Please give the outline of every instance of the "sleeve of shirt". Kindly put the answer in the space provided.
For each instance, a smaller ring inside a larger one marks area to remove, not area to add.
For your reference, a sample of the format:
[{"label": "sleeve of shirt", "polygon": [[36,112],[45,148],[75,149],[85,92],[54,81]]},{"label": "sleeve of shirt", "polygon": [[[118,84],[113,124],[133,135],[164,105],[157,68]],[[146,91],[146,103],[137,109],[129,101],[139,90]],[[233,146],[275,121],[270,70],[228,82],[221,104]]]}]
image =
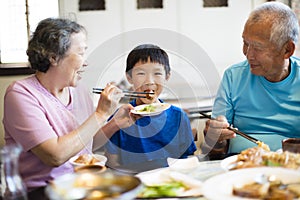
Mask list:
[{"label": "sleeve of shirt", "polygon": [[118,154],[118,150],[119,146],[118,148],[119,139],[118,134],[119,136],[119,131],[117,131],[110,139],[105,145],[105,151],[110,154]]},{"label": "sleeve of shirt", "polygon": [[212,117],[215,118],[220,115],[221,115],[225,116],[229,124],[230,123],[231,124],[233,120],[233,108],[231,96],[231,89],[232,79],[232,75],[230,70],[226,70],[224,74],[220,85],[214,102],[212,113]]},{"label": "sleeve of shirt", "polygon": [[186,149],[186,150],[182,156],[181,157],[181,158],[185,158],[190,155],[194,155],[193,154],[197,149],[194,140],[190,123],[190,121],[187,115],[183,110],[182,113],[182,118],[181,123],[179,127],[179,133],[180,133],[182,138],[181,141],[182,141],[180,149]]},{"label": "sleeve of shirt", "polygon": [[5,96],[4,103],[4,116],[3,121],[4,125],[7,138],[12,137],[15,141],[20,143],[23,147],[25,151],[27,151],[38,144],[42,143],[42,142],[54,137],[57,137],[53,129],[48,122],[45,111],[39,104],[37,99],[30,95],[30,92],[23,90],[17,90],[10,87],[7,91]]}]

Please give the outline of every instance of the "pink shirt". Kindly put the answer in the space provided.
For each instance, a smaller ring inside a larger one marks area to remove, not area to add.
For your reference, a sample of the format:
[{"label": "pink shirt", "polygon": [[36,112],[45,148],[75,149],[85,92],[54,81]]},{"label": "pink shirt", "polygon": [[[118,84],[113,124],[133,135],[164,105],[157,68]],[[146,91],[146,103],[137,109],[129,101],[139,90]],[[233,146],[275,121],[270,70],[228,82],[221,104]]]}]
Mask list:
[{"label": "pink shirt", "polygon": [[[91,115],[94,110],[92,101],[89,94],[80,84],[75,88],[69,88],[71,99],[69,105],[65,106],[55,97],[50,93],[40,84],[35,75],[25,79],[12,83],[7,89],[4,99],[4,116],[3,121],[5,132],[5,140],[7,144],[18,142],[22,145],[23,151],[20,156],[19,165],[20,173],[29,191],[36,187],[45,186],[51,180],[63,174],[73,172],[73,166],[68,162],[58,167],[51,167],[46,165],[30,151],[34,147],[51,138],[58,137],[66,134],[77,128],[81,124]],[[87,148],[90,151],[92,147],[92,141]],[[88,150],[84,149],[79,154],[85,153]]]}]

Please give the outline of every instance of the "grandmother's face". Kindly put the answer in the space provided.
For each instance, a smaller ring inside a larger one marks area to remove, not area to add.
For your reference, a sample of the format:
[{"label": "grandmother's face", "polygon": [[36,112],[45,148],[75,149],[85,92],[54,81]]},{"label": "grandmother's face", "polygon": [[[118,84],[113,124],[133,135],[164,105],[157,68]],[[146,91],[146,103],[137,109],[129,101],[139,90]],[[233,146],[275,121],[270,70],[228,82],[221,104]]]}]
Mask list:
[{"label": "grandmother's face", "polygon": [[80,80],[84,71],[84,69],[87,65],[86,58],[86,52],[87,48],[86,39],[86,34],[82,32],[78,33],[73,33],[70,39],[71,39],[71,45],[64,58],[62,58],[59,62],[59,66],[60,74],[65,81],[66,86],[71,86],[75,87],[77,84],[78,80]]}]

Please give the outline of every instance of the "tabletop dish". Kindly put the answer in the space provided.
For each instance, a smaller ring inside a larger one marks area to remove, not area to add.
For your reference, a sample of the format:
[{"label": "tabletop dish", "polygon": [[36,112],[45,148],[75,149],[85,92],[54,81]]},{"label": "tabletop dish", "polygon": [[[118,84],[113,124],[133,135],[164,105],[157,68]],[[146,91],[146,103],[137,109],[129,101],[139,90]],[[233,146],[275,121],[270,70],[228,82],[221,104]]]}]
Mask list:
[{"label": "tabletop dish", "polygon": [[267,166],[276,167],[281,167],[295,169],[299,169],[300,171],[300,154],[284,151],[286,152],[282,152],[266,151],[259,147],[253,147],[242,151],[241,153],[233,156],[228,157],[221,161],[221,167],[226,170],[231,170],[244,168],[261,167]]},{"label": "tabletop dish", "polygon": [[188,173],[196,169],[199,165],[200,164],[198,158],[196,156],[192,156],[192,157],[182,159],[168,158],[167,159],[167,160],[169,167],[170,170],[179,172],[184,173]]},{"label": "tabletop dish", "polygon": [[107,157],[103,155],[97,154],[84,154],[82,155],[77,155],[70,158],[69,161],[73,166],[74,167],[80,167],[88,165],[98,165],[105,166],[105,165],[107,161]]},{"label": "tabletop dish", "polygon": [[83,166],[78,166],[74,168],[74,171],[80,173],[85,173],[89,172],[94,173],[102,173],[107,170],[106,166],[98,165],[87,165]]},{"label": "tabletop dish", "polygon": [[101,174],[89,173],[78,173],[66,174],[55,179],[46,187],[46,193],[51,200],[67,200],[78,199],[93,200],[98,199],[121,200],[129,200],[133,199],[138,193],[142,187],[141,181],[136,177],[128,175],[117,174],[109,172],[106,172]]},{"label": "tabletop dish", "polygon": [[[144,187],[137,197],[138,199],[157,198],[174,197],[172,198],[179,197],[198,197],[202,195],[202,182],[184,174],[170,170],[170,168],[162,168],[144,172],[140,173],[136,175],[142,182],[144,185]],[[163,194],[160,194],[160,191],[153,191],[153,188],[159,188],[163,188]],[[171,185],[177,185],[179,184],[184,187],[179,188],[175,188]],[[150,195],[156,195],[154,196],[143,196],[148,194],[151,193]],[[172,191],[167,191],[165,190],[174,190]],[[164,196],[168,194],[170,196]]]},{"label": "tabletop dish", "polygon": [[228,170],[229,170],[233,167],[234,167],[235,164],[234,164],[237,160],[237,155],[233,155],[233,156],[228,157],[222,160],[220,164],[223,169],[227,171]]},{"label": "tabletop dish", "polygon": [[171,105],[166,103],[155,103],[151,104],[145,104],[134,107],[134,109],[130,111],[134,114],[138,114],[144,116],[153,116],[157,115],[166,110],[169,108],[170,108]]},{"label": "tabletop dish", "polygon": [[299,171],[295,170],[278,167],[261,167],[257,168],[251,168],[241,169],[224,173],[213,177],[204,182],[202,190],[205,197],[211,200],[219,199],[226,200],[251,200],[249,198],[245,198],[232,195],[233,187],[244,185],[253,182],[254,177],[264,174],[268,176],[274,175],[284,183],[288,183],[299,182],[300,178],[300,174]]},{"label": "tabletop dish", "polygon": [[282,149],[283,151],[287,151],[295,153],[300,153],[300,138],[287,138],[283,140],[282,141]]}]

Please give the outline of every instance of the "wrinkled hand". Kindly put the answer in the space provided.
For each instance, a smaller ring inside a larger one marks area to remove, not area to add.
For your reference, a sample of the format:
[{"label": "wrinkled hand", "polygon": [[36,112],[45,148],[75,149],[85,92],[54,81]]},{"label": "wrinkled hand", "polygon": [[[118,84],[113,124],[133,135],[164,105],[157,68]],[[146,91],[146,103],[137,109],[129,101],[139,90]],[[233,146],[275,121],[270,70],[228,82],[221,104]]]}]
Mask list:
[{"label": "wrinkled hand", "polygon": [[120,100],[124,95],[122,91],[114,85],[109,83],[108,83],[104,89],[101,93],[96,110],[96,112],[97,112],[103,116],[107,116],[107,117],[113,114],[113,113],[117,108]]},{"label": "wrinkled hand", "polygon": [[141,116],[133,114],[129,111],[133,109],[133,106],[130,104],[125,104],[127,105],[122,105],[115,114],[113,118],[116,122],[120,129],[129,127],[133,125],[137,119],[141,117]]},{"label": "wrinkled hand", "polygon": [[222,142],[225,140],[230,139],[235,137],[237,135],[232,131],[227,129],[228,126],[229,128],[229,125],[225,117],[226,116],[219,116],[214,120],[208,120],[206,121],[206,125],[204,131],[204,133],[207,138],[212,141],[218,142]]}]

